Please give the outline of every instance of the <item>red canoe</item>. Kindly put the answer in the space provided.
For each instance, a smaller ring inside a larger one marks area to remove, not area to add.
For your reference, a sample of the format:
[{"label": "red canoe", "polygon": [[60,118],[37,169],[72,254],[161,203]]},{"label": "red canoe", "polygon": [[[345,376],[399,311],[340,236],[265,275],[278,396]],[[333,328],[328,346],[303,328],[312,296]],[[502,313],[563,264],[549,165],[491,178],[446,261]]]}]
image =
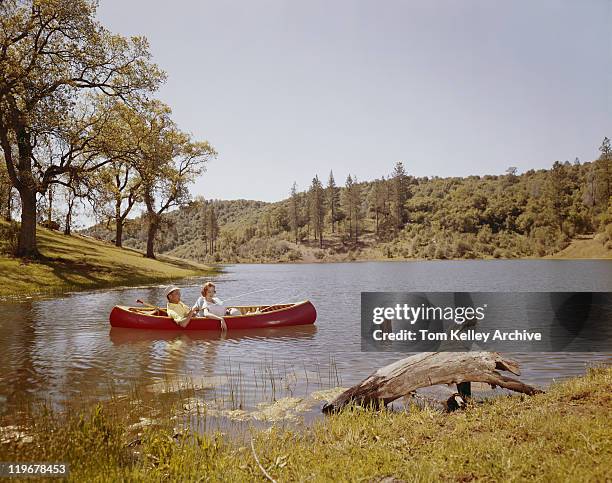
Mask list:
[{"label": "red canoe", "polygon": [[[269,306],[235,306],[244,314],[242,315],[224,317],[228,330],[266,328],[313,324],[316,319],[316,311],[311,301],[304,301],[293,304],[281,304]],[[193,318],[186,328],[179,327],[167,314],[165,309],[119,306],[115,306],[110,315],[110,323],[112,327],[157,330],[220,330],[220,322],[217,320],[199,317]]]}]

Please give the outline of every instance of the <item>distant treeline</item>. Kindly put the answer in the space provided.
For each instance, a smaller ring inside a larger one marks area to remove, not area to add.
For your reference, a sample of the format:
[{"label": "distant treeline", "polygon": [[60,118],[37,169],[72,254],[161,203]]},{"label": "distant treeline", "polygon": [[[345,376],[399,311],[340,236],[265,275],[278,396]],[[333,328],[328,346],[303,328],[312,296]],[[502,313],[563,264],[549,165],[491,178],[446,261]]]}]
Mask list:
[{"label": "distant treeline", "polygon": [[[575,235],[599,233],[598,240],[612,248],[611,169],[612,152],[609,139],[605,138],[600,147],[601,156],[594,162],[555,162],[550,170],[530,170],[521,174],[512,166],[502,175],[471,176],[464,178],[415,177],[408,174],[403,163],[398,162],[391,173],[373,181],[360,182],[350,174],[341,188],[331,172],[324,186],[316,175],[308,190],[300,192],[294,182],[288,199],[275,203],[248,201],[207,201],[199,198],[184,208],[167,214],[157,240],[158,250],[178,256],[205,261],[239,262],[317,260],[338,260],[368,258],[462,258],[544,256],[562,250]],[[145,248],[146,232],[142,219],[128,222],[124,236],[125,243],[136,248]],[[112,231],[100,225],[89,230],[90,234],[111,239]]]}]

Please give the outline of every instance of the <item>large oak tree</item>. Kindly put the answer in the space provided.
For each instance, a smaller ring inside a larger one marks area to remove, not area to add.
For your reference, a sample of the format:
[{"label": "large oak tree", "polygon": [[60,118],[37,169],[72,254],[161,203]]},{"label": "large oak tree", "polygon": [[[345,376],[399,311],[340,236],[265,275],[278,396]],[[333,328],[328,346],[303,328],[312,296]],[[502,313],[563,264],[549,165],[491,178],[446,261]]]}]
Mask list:
[{"label": "large oak tree", "polygon": [[138,152],[134,161],[134,166],[140,179],[142,199],[146,207],[147,227],[147,240],[146,257],[155,259],[154,248],[155,237],[161,225],[162,215],[171,208],[187,203],[190,198],[188,187],[205,169],[205,163],[218,155],[213,147],[206,141],[200,142],[194,141],[190,135],[179,130],[171,118],[171,109],[161,101],[150,101],[142,104],[138,110],[134,112],[134,124],[135,136],[139,141],[137,146]]},{"label": "large oak tree", "polygon": [[[69,123],[59,127],[60,123],[71,117],[76,105],[82,103],[83,91],[96,90],[106,95],[125,99],[138,93],[154,90],[163,79],[163,73],[151,62],[147,40],[141,37],[126,38],[110,33],[95,20],[96,2],[85,0],[3,0],[0,4],[0,142],[11,182],[18,192],[21,200],[21,224],[17,256],[38,256],[36,241],[36,196],[45,193],[49,185],[61,176],[72,171],[81,173],[99,168],[94,151],[97,147],[87,138],[95,132],[94,125],[88,127],[78,122],[88,117],[77,116],[77,132],[82,137],[77,140],[73,132],[67,149],[59,156],[46,156],[48,149],[56,146]],[[93,115],[92,122],[100,122],[102,117]]]}]

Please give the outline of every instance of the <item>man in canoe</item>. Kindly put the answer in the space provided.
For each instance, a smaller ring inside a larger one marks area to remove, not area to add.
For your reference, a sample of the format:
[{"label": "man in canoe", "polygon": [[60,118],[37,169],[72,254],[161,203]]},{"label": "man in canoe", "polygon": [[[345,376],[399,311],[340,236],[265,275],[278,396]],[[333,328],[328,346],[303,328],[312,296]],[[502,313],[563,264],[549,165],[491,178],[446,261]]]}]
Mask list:
[{"label": "man in canoe", "polygon": [[196,316],[197,312],[195,308],[190,309],[186,304],[181,301],[181,295],[179,287],[171,285],[164,291],[167,299],[167,315],[172,318],[177,325],[184,328],[188,325],[192,318]]}]

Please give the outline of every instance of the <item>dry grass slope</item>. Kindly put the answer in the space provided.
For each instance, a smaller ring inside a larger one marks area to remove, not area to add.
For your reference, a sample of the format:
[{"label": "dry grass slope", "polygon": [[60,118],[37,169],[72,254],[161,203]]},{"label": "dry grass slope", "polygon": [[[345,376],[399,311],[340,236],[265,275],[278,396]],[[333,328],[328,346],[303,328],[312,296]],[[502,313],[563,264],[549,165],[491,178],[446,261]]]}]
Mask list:
[{"label": "dry grass slope", "polygon": [[0,255],[0,296],[5,296],[102,287],[115,285],[132,285],[150,282],[157,282],[213,273],[213,269],[205,265],[165,256],[157,260],[145,259],[141,253],[134,250],[117,248],[108,243],[78,235],[69,236],[39,227],[38,232],[38,243],[43,259],[35,261],[24,261],[10,257]]},{"label": "dry grass slope", "polygon": [[564,249],[548,258],[579,259],[612,259],[612,250],[602,243],[597,239],[593,237],[583,237],[573,239],[570,245]]}]

